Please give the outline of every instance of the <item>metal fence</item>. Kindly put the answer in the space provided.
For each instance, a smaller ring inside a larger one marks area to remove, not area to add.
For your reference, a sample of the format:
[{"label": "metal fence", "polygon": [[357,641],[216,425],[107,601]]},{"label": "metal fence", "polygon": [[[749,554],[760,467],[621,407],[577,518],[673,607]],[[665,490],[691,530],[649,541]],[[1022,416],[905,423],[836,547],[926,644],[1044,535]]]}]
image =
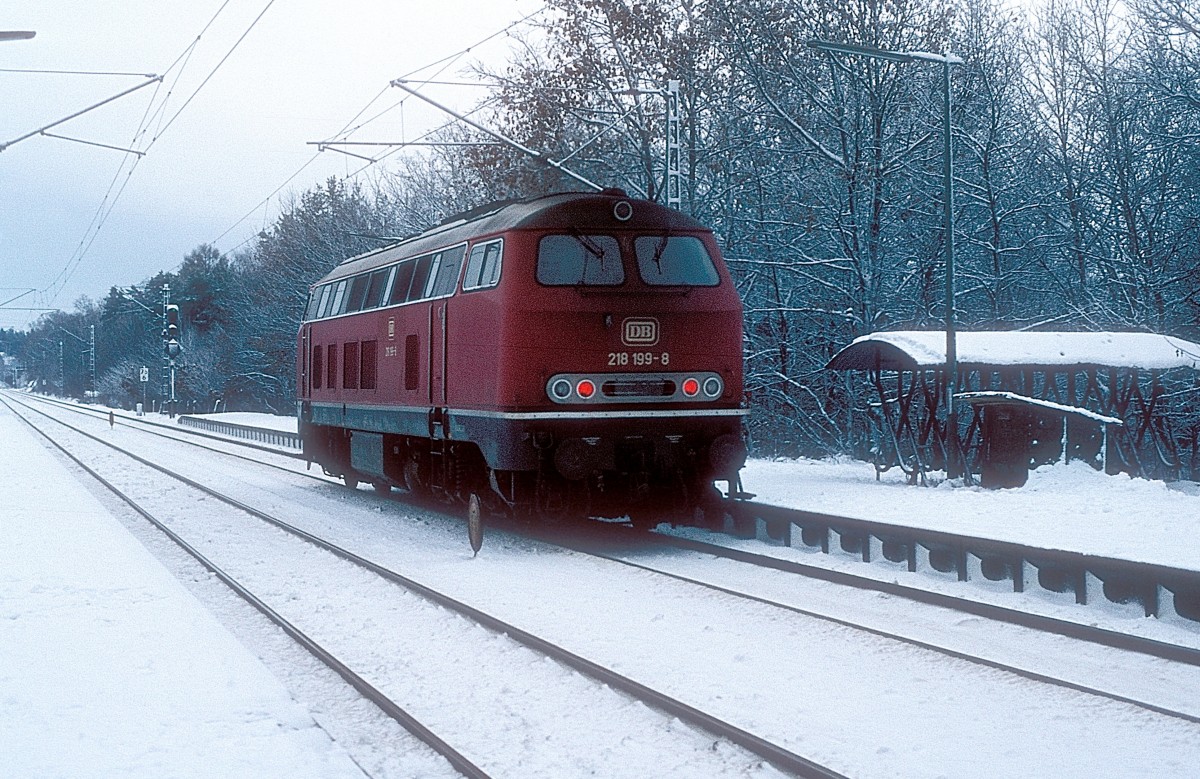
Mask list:
[{"label": "metal fence", "polygon": [[217,434],[244,439],[297,450],[303,447],[298,433],[243,425],[196,416],[183,415],[179,417],[179,424]]}]

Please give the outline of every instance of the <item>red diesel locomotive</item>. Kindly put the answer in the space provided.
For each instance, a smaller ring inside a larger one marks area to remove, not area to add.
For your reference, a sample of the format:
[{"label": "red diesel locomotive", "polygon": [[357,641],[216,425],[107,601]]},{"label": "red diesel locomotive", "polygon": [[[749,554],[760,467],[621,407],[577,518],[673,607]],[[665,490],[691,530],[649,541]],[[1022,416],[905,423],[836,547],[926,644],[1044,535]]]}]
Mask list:
[{"label": "red diesel locomotive", "polygon": [[400,243],[346,260],[314,285],[298,338],[298,419],[306,457],[353,487],[363,480],[384,491],[393,486],[462,501],[474,494],[500,508],[544,514],[581,513],[652,520],[663,512],[705,507],[718,496],[713,480],[727,480],[733,492],[746,453],[742,440],[742,307],[710,230],[683,214],[611,189],[597,194],[566,193],[482,207]]}]

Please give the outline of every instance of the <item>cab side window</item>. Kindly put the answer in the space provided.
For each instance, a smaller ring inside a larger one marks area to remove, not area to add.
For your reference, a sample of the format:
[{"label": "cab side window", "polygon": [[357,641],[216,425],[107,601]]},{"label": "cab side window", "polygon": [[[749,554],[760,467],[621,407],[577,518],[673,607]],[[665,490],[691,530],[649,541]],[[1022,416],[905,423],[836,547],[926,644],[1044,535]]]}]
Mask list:
[{"label": "cab side window", "polygon": [[436,277],[431,280],[430,296],[435,298],[452,294],[457,286],[459,275],[465,250],[465,245],[451,249],[447,249],[439,254],[441,259],[436,272]]},{"label": "cab side window", "polygon": [[503,240],[498,239],[493,241],[477,244],[472,248],[463,282],[463,290],[467,291],[495,287],[499,281],[501,272]]}]

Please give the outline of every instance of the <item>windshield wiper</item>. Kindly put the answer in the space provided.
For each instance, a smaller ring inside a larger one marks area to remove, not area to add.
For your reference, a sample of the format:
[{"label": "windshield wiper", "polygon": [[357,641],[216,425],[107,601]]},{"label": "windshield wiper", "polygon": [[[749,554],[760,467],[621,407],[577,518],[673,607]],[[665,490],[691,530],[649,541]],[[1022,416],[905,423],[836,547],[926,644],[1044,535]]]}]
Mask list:
[{"label": "windshield wiper", "polygon": [[[570,234],[585,250],[590,255],[596,258],[600,261],[600,267],[602,271],[604,267],[605,253],[604,249],[589,236],[583,234],[574,229]],[[576,285],[581,285],[585,284],[588,262],[586,256],[581,271],[581,277]]]},{"label": "windshield wiper", "polygon": [[661,259],[667,247],[670,238],[670,234],[664,234],[656,245],[652,257],[652,261],[656,268],[660,277],[663,273],[661,263]]}]

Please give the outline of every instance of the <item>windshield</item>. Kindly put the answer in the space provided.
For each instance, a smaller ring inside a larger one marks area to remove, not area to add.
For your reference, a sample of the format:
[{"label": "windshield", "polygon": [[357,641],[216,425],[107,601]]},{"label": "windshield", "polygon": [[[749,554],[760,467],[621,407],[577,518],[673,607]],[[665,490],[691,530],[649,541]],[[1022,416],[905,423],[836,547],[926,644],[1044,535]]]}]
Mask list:
[{"label": "windshield", "polygon": [[712,260],[700,239],[692,236],[644,236],[636,239],[635,248],[640,276],[646,284],[668,286],[715,286],[719,284],[719,277]]},{"label": "windshield", "polygon": [[537,278],[540,283],[547,285],[581,285],[614,286],[624,283],[624,273],[619,245],[613,236],[573,234],[544,236],[539,243]]}]

